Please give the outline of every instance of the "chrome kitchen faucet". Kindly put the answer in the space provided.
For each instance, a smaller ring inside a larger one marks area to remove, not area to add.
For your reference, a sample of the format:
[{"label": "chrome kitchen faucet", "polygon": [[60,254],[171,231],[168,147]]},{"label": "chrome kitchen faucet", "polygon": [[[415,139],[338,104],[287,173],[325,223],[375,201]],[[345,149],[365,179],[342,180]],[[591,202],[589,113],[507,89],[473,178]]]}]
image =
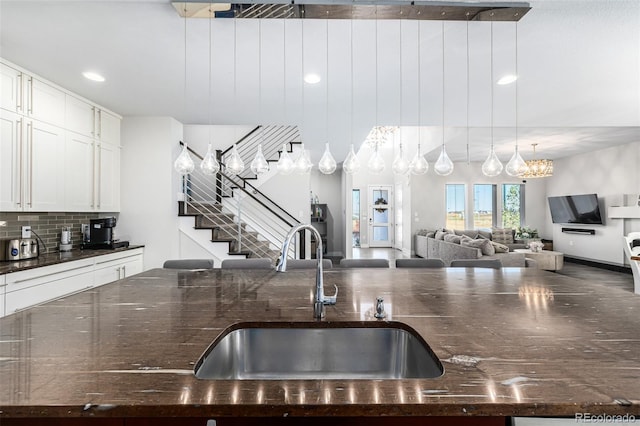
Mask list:
[{"label": "chrome kitchen faucet", "polygon": [[281,272],[286,272],[287,255],[291,241],[295,236],[298,231],[306,229],[312,232],[316,239],[317,243],[316,255],[317,259],[316,282],[314,304],[314,318],[319,319],[323,318],[325,314],[324,305],[332,305],[336,303],[338,288],[334,284],[335,290],[334,296],[325,296],[323,286],[323,246],[321,236],[316,228],[308,224],[300,224],[291,229],[283,242],[281,253],[276,267],[276,271]]}]

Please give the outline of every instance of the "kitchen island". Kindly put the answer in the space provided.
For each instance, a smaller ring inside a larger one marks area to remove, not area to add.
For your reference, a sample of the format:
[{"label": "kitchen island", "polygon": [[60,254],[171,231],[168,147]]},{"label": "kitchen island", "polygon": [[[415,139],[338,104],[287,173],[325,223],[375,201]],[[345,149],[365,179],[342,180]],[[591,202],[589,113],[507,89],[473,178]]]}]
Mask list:
[{"label": "kitchen island", "polygon": [[194,272],[156,269],[0,318],[0,425],[31,424],[38,418],[44,424],[85,424],[164,424],[162,419],[181,417],[180,424],[206,425],[209,418],[220,424],[289,424],[300,418],[333,417],[333,423],[355,424],[353,417],[368,417],[362,424],[411,423],[407,416],[419,417],[419,424],[504,424],[508,416],[537,416],[572,417],[580,413],[640,416],[640,297],[622,290],[530,268],[479,269],[447,268],[439,269],[335,269],[325,271],[325,287],[330,295],[334,284],[340,289],[336,306],[327,306],[325,322],[379,322],[373,315],[377,295],[384,297],[387,319],[412,326],[427,342],[445,367],[443,376],[431,379],[375,380],[200,380],[193,375],[193,367],[208,345],[229,326],[241,322],[312,322],[312,304],[315,270],[299,270],[280,273],[273,271],[214,270]]}]

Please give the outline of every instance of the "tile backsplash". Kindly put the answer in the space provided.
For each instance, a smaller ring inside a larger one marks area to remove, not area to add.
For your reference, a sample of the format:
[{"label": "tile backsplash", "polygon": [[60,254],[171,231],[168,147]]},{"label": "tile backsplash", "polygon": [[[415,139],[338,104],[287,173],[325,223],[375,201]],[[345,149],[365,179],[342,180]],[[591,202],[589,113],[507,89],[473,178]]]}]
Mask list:
[{"label": "tile backsplash", "polygon": [[81,224],[89,224],[90,219],[94,219],[107,216],[115,216],[96,213],[76,212],[0,212],[0,222],[5,221],[7,226],[0,227],[0,238],[21,238],[21,227],[25,225],[30,225],[33,231],[43,240],[46,250],[41,246],[41,253],[48,253],[58,251],[61,231],[61,227],[71,227],[72,233],[72,244],[74,249],[79,247],[82,242]]}]

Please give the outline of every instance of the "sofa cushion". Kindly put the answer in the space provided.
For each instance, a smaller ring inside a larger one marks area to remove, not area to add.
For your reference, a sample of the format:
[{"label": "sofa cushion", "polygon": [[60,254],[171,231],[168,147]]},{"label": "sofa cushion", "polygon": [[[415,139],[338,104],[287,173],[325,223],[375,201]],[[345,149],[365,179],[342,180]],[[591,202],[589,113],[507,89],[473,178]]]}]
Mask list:
[{"label": "sofa cushion", "polygon": [[491,231],[485,230],[478,230],[477,232],[479,236],[489,240],[492,240],[492,235]]},{"label": "sofa cushion", "polygon": [[513,229],[509,228],[492,228],[492,241],[502,244],[510,244],[514,243],[513,236]]},{"label": "sofa cushion", "polygon": [[466,246],[475,248],[479,248],[482,252],[483,255],[488,255],[490,256],[495,254],[495,250],[490,240],[483,238],[478,239],[463,239],[460,244]]},{"label": "sofa cushion", "polygon": [[444,235],[444,241],[453,243],[460,244],[461,240],[462,237],[454,234],[448,234],[448,233]]},{"label": "sofa cushion", "polygon": [[493,246],[495,250],[495,253],[505,253],[509,252],[509,247],[506,245],[494,241],[490,241]]}]

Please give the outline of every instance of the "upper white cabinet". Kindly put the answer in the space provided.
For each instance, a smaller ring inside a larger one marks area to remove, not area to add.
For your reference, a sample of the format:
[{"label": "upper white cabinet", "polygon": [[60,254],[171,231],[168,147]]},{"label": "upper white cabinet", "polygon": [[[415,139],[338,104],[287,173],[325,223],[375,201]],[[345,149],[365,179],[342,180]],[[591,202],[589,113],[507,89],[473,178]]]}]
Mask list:
[{"label": "upper white cabinet", "polygon": [[23,83],[23,74],[21,71],[0,63],[0,108],[13,112],[22,113]]},{"label": "upper white cabinet", "polygon": [[0,108],[20,114],[47,123],[63,127],[65,123],[65,92],[44,81],[5,64],[0,64],[0,83],[1,95]]},{"label": "upper white cabinet", "polygon": [[96,105],[7,63],[0,63],[0,211],[92,211],[115,212],[120,209],[120,118]]},{"label": "upper white cabinet", "polygon": [[27,118],[18,114],[0,110],[0,211],[64,211],[64,174],[61,170],[60,164],[64,164],[64,130],[58,127]]}]

